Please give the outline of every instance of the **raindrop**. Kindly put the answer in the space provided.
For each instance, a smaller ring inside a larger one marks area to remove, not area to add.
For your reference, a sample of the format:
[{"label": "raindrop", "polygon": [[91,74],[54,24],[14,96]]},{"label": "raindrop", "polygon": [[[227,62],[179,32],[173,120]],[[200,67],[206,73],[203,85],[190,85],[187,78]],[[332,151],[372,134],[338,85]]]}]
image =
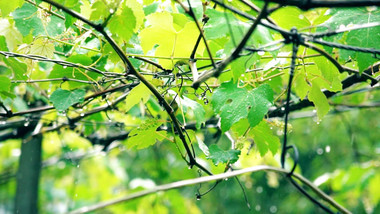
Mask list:
[{"label": "raindrop", "polygon": [[273,128],[274,127],[270,127],[271,131]]},{"label": "raindrop", "polygon": [[272,79],[269,79],[269,81],[272,81]]},{"label": "raindrop", "polygon": [[323,150],[322,148],[318,148],[317,150],[317,154],[320,155],[322,155],[324,151]]},{"label": "raindrop", "polygon": [[201,195],[197,194],[196,195],[196,200],[199,200],[197,201],[201,200]]},{"label": "raindrop", "polygon": [[226,181],[228,181],[228,178],[223,179]]},{"label": "raindrop", "polygon": [[326,146],[325,148],[325,152],[328,153],[331,151],[331,147],[330,146]]},{"label": "raindrop", "polygon": [[78,194],[75,194],[75,197],[78,197]]},{"label": "raindrop", "polygon": [[318,120],[316,124],[319,125],[320,124],[320,120],[319,122]]},{"label": "raindrop", "polygon": [[109,118],[108,122],[112,122],[111,118],[110,120]]},{"label": "raindrop", "polygon": [[192,167],[190,166],[188,166],[188,169],[192,169]]},{"label": "raindrop", "polygon": [[276,213],[277,211],[277,207],[275,206],[271,206],[270,209],[271,214],[272,213]]},{"label": "raindrop", "polygon": [[78,164],[77,167],[78,168],[81,166]]},{"label": "raindrop", "polygon": [[63,66],[63,69],[66,69],[67,67],[68,66]]},{"label": "raindrop", "polygon": [[285,111],[285,107],[281,107],[281,111]]},{"label": "raindrop", "polygon": [[59,29],[61,27],[61,23],[58,23],[57,26]]},{"label": "raindrop", "polygon": [[83,117],[86,115],[83,113],[81,113],[80,116]]},{"label": "raindrop", "polygon": [[29,126],[29,122],[28,121],[24,123],[25,128],[26,127]]},{"label": "raindrop", "polygon": [[304,15],[301,14],[297,17],[302,20],[303,18],[304,20]]},{"label": "raindrop", "polygon": [[255,208],[256,211],[260,211],[261,210],[261,206],[260,205],[256,205]]},{"label": "raindrop", "polygon": [[131,58],[135,58],[135,56],[131,56]]},{"label": "raindrop", "polygon": [[265,54],[265,52],[263,51],[259,51],[257,52],[259,56],[260,55],[261,56]]},{"label": "raindrop", "polygon": [[6,55],[7,60],[9,57],[9,55]]},{"label": "raindrop", "polygon": [[263,192],[263,188],[260,186],[259,185],[256,189],[257,194],[258,193],[262,193]]},{"label": "raindrop", "polygon": [[115,12],[112,8],[109,10],[110,14],[113,14]]}]

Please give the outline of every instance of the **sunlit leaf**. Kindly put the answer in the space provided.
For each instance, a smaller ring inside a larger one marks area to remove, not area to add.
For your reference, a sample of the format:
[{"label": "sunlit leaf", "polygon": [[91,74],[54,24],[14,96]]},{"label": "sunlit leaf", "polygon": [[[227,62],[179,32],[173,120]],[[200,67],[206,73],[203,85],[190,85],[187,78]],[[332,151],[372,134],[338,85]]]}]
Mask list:
[{"label": "sunlit leaf", "polygon": [[146,121],[137,128],[133,129],[129,134],[127,142],[127,146],[130,148],[134,147],[137,149],[142,149],[150,146],[155,144],[157,140],[158,141],[162,141],[167,133],[164,131],[156,131],[157,129],[162,123],[157,120],[153,119]]}]

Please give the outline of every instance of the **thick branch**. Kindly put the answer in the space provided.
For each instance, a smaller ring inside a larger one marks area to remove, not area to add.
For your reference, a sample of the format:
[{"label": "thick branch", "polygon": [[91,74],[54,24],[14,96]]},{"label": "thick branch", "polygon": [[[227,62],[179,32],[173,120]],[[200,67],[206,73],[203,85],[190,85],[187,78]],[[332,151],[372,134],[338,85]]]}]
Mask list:
[{"label": "thick branch", "polygon": [[296,6],[300,8],[300,9],[307,10],[312,8],[327,7],[331,8],[332,7],[352,7],[373,6],[380,6],[380,0],[311,0],[307,1],[303,0],[285,0],[287,1],[281,0],[267,0],[270,2],[278,3],[285,6],[285,5],[290,6]]},{"label": "thick branch", "polygon": [[200,84],[212,77],[218,77],[226,66],[239,57],[239,53],[241,52],[251,36],[259,24],[261,19],[267,16],[267,8],[268,4],[266,2],[262,10],[258,16],[241,41],[232,54],[225,60],[221,63],[214,69],[213,69],[209,72],[207,72],[201,76],[200,76],[198,80],[193,83],[193,88],[197,88],[201,85]]},{"label": "thick branch", "polygon": [[[91,206],[83,207],[72,212],[69,214],[77,214],[86,213],[97,210],[116,204],[129,201],[135,199],[157,192],[180,188],[181,187],[193,185],[203,183],[234,177],[239,175],[261,171],[270,171],[275,172],[286,175],[290,172],[288,170],[269,166],[264,165],[260,166],[256,166],[239,170],[223,173],[215,175],[185,180],[180,181],[162,185],[156,187],[151,189],[145,190],[135,193],[129,195],[118,199],[114,199],[96,204]],[[291,175],[297,179],[312,190],[315,193],[323,200],[338,210],[343,213],[351,213],[349,211],[339,204],[317,187],[310,181],[302,176],[295,173]]]}]

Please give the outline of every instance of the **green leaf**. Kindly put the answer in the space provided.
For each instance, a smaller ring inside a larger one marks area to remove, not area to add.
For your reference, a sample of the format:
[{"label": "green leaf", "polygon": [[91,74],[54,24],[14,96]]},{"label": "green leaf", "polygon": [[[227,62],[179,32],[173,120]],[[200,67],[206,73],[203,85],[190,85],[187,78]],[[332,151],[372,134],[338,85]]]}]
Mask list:
[{"label": "green leaf", "polygon": [[60,88],[59,88],[51,94],[50,99],[50,100],[53,104],[54,107],[59,111],[64,111],[68,109],[71,106],[77,103],[83,102],[86,91],[82,89],[77,89],[72,91],[64,90]]},{"label": "green leaf", "polygon": [[[328,21],[323,24],[323,26],[327,26],[330,30],[334,30],[343,27],[354,24],[358,25],[363,24],[380,22],[380,11],[369,7],[365,8],[361,8],[337,9],[331,9],[332,17]],[[378,39],[380,36],[380,26],[374,26],[376,27],[365,28],[361,29],[353,30],[347,33],[346,37],[342,38],[342,35],[337,35],[329,39],[332,41],[342,43],[342,42],[353,46],[380,49],[380,45]],[[377,61],[371,54],[340,49],[339,52],[345,61],[350,57],[357,60],[358,66],[360,71],[362,71]]]},{"label": "green leaf", "polygon": [[141,102],[145,103],[144,104],[148,101],[151,94],[150,90],[142,83],[140,83],[140,84],[133,88],[129,93],[126,99],[126,103],[125,110],[126,112],[130,110],[133,106]]},{"label": "green leaf", "polygon": [[65,20],[63,20],[60,18],[55,16],[51,16],[50,18],[50,22],[47,24],[46,28],[48,35],[53,36],[57,36],[61,34],[65,31]]},{"label": "green leaf", "polygon": [[10,51],[14,51],[17,47],[18,45],[22,43],[23,36],[22,35],[15,27],[13,21],[11,24],[8,19],[0,19],[0,35],[3,35],[6,39],[7,46]]},{"label": "green leaf", "polygon": [[114,15],[107,26],[110,30],[112,32],[116,34],[122,39],[125,41],[129,41],[129,40],[132,36],[134,30],[136,26],[136,18],[133,13],[132,9],[128,7],[124,7],[120,15]]},{"label": "green leaf", "polygon": [[53,43],[52,43],[47,40],[42,38],[38,38],[37,40],[32,43],[30,50],[30,54],[42,56],[49,58],[53,58],[54,52],[55,51]]},{"label": "green leaf", "polygon": [[[54,65],[52,70],[48,77],[49,78],[61,78],[65,77],[70,78],[81,80],[90,81],[95,80],[95,82],[100,75],[100,74],[81,69],[70,67],[67,67],[59,65]],[[86,55],[76,54],[78,55],[73,55],[66,59],[66,61],[67,61],[80,64],[86,66],[88,66],[92,64],[92,62],[91,58]],[[87,83],[84,83],[70,81],[68,83],[71,89],[76,88],[85,84]],[[61,84],[58,82],[56,82],[56,84]]]},{"label": "green leaf", "polygon": [[222,150],[218,145],[214,144],[209,147],[209,151],[210,155],[209,154],[208,159],[211,159],[214,164],[217,165],[220,163],[231,163],[229,164],[235,163],[239,158],[240,153],[241,155],[241,151],[237,150],[231,150],[233,149],[226,151]]},{"label": "green leaf", "polygon": [[312,81],[312,86],[308,96],[309,100],[313,102],[315,107],[316,107],[318,118],[320,120],[327,114],[330,108],[327,98],[321,90],[317,83],[313,82]]},{"label": "green leaf", "polygon": [[[212,9],[206,9],[206,15],[211,18],[210,19],[207,24],[204,28],[205,32],[205,35],[207,39],[216,39],[224,37],[231,34],[231,33],[235,35],[240,35],[242,31],[243,33],[244,28],[242,22],[239,21],[234,15],[230,13],[226,13]],[[227,21],[228,19],[228,25],[227,23],[226,25]]]},{"label": "green leaf", "polygon": [[105,17],[107,15],[109,15],[109,10],[107,10],[107,4],[106,6],[105,1],[97,1],[93,3],[91,8],[92,10],[92,12],[90,18],[92,20],[98,20]]},{"label": "green leaf", "polygon": [[13,58],[5,58],[3,59],[5,63],[13,72],[14,73],[13,80],[27,80],[26,71],[27,73],[27,65],[24,63],[20,62],[17,60]]},{"label": "green leaf", "polygon": [[6,17],[9,13],[13,12],[16,8],[20,7],[25,2],[22,0],[14,0],[10,1],[2,0],[0,2],[0,9],[2,17]]},{"label": "green leaf", "polygon": [[126,6],[132,9],[134,15],[136,20],[135,28],[132,30],[135,32],[137,32],[144,22],[145,16],[144,10],[143,9],[143,5],[136,0],[129,0],[125,2],[125,4]]},{"label": "green leaf", "polygon": [[[143,29],[139,35],[141,39],[141,46],[144,52],[147,53],[151,50],[157,45],[158,45],[155,51],[155,56],[180,57],[185,57],[190,56],[198,36],[199,32],[194,22],[187,22],[181,30],[178,24],[174,24],[173,17],[170,13],[166,12],[158,12],[150,15],[146,17],[148,22],[152,25],[144,29]],[[168,69],[172,69],[175,64],[178,60],[164,59],[159,59],[158,61],[164,68]],[[185,16],[181,14],[175,16],[177,20],[182,19],[177,17]],[[199,52],[203,52],[203,48],[199,48]]]},{"label": "green leaf", "polygon": [[339,79],[339,75],[340,75],[339,71],[328,59],[320,57],[317,57],[313,59],[321,73],[324,79],[329,87],[326,88],[327,90],[336,92],[337,91],[341,91],[342,89],[342,85],[340,80]]},{"label": "green leaf", "polygon": [[184,107],[189,108],[191,108],[194,114],[194,116],[196,120],[196,128],[199,129],[200,129],[202,123],[203,124],[206,120],[205,115],[205,111],[202,105],[197,102],[186,97],[182,97],[184,98],[181,98],[181,103]]},{"label": "green leaf", "polygon": [[0,78],[0,91],[4,91],[9,92],[10,90],[11,82],[9,78],[5,76],[1,75]]},{"label": "green leaf", "polygon": [[271,18],[281,27],[287,29],[291,29],[292,27],[301,28],[312,26],[310,22],[302,12],[301,10],[295,7],[282,7],[281,9],[277,10],[273,13],[271,14]]},{"label": "green leaf", "polygon": [[136,149],[142,149],[150,146],[155,144],[157,140],[161,141],[165,138],[166,132],[164,131],[156,131],[157,129],[162,123],[155,119],[151,119],[146,121],[137,128],[134,129],[129,133],[127,143],[127,147],[129,148],[136,147]]},{"label": "green leaf", "polygon": [[43,24],[40,18],[37,17],[37,8],[31,4],[23,4],[23,6],[13,12],[13,17],[15,21],[17,29],[20,31],[23,36],[27,36],[31,31],[34,36],[36,36],[45,32]]},{"label": "green leaf", "polygon": [[261,121],[257,126],[253,128],[250,132],[253,136],[254,141],[256,144],[258,149],[261,156],[264,156],[268,151],[269,150],[274,155],[276,154],[281,144],[279,139],[277,136],[273,135],[273,132],[265,121]]},{"label": "green leaf", "polygon": [[235,84],[231,81],[222,84],[214,93],[212,97],[212,103],[215,113],[220,113],[221,121],[221,128],[223,132],[229,130],[232,125],[240,120],[244,118],[248,118],[251,127],[253,127],[259,123],[263,119],[269,108],[272,104],[273,100],[273,92],[269,85],[264,84],[255,89],[251,90],[247,90],[246,88],[240,88]]},{"label": "green leaf", "polygon": [[247,69],[254,64],[257,59],[258,59],[257,54],[253,54],[255,55],[239,57],[238,59],[234,60],[231,64],[231,70],[233,74],[234,80],[234,82],[237,82],[243,73],[244,74],[245,74]]}]

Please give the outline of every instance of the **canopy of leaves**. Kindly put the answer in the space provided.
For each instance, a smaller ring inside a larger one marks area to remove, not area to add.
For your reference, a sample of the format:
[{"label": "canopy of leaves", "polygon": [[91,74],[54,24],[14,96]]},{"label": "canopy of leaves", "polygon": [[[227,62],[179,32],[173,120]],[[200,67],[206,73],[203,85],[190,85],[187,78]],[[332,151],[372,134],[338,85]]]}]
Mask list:
[{"label": "canopy of leaves", "polygon": [[[380,12],[373,1],[362,1],[368,3],[366,7],[345,7],[354,1],[338,1],[344,7],[325,8],[314,4],[334,2],[309,0],[307,5],[297,5],[297,1],[283,1],[271,0],[269,14],[260,13],[266,1],[253,0],[231,1],[103,0],[0,0],[0,163],[0,213],[14,213],[14,197],[21,192],[17,188],[20,159],[31,154],[21,144],[42,135],[42,159],[38,199],[25,200],[38,205],[40,213],[66,213],[167,183],[266,164],[279,170],[263,173],[245,174],[230,180],[218,180],[216,187],[206,184],[159,193],[128,201],[119,206],[107,206],[98,213],[248,213],[247,202],[256,213],[313,213],[321,211],[305,197],[299,195],[281,174],[281,143],[286,129],[287,143],[284,166],[287,171],[297,162],[296,171],[353,213],[380,213],[379,164],[380,145],[378,131],[380,127],[379,112],[380,94],[379,90]],[[288,111],[290,119],[286,125],[284,118]],[[293,44],[298,45],[298,53],[293,53]],[[200,201],[194,200],[194,194],[204,198]],[[323,202],[335,212],[334,205]],[[258,22],[259,14],[267,15]],[[197,81],[201,86],[193,87]],[[280,1],[283,7],[277,7]]]}]

